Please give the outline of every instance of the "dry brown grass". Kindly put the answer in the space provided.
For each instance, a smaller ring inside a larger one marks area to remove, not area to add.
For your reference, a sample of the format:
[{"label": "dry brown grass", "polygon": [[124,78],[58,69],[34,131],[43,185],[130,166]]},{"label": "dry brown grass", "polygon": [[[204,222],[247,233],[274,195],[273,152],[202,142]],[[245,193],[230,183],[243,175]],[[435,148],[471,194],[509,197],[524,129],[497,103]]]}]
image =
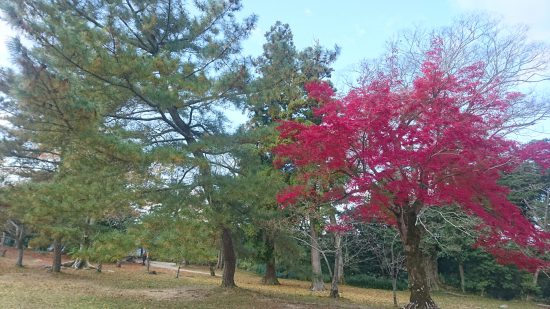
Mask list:
[{"label": "dry brown grass", "polygon": [[[286,308],[393,308],[391,291],[358,288],[347,286],[341,287],[343,299],[337,301],[327,298],[328,292],[312,292],[308,290],[308,282],[282,279],[280,286],[265,286],[259,284],[260,278],[255,274],[239,271],[235,277],[239,288],[227,290],[219,288],[221,278],[183,271],[180,278],[176,280],[174,270],[156,268],[157,275],[147,274],[144,267],[138,264],[124,264],[122,268],[118,268],[113,265],[105,265],[103,274],[90,270],[81,270],[65,269],[59,274],[48,273],[43,266],[50,263],[50,255],[27,251],[24,262],[27,266],[21,269],[15,267],[15,250],[9,250],[6,257],[0,259],[0,308],[259,308],[263,309]],[[473,296],[462,297],[437,293],[434,297],[442,308],[497,308],[504,304],[511,308],[542,308],[533,303],[517,301],[508,302]],[[398,298],[403,305],[408,298],[408,292],[398,292]],[[189,266],[189,270],[208,272],[206,268]]]}]

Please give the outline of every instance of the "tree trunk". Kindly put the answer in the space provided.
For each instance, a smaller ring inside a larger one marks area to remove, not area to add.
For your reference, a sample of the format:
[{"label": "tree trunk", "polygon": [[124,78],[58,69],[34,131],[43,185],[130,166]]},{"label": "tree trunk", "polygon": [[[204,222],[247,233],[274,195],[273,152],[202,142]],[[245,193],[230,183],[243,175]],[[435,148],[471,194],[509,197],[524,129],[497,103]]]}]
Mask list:
[{"label": "tree trunk", "polygon": [[269,233],[264,233],[264,244],[266,248],[265,257],[266,270],[263,278],[262,279],[262,284],[269,285],[278,285],[280,284],[277,278],[276,271],[275,249],[275,245],[273,239]]},{"label": "tree trunk", "polygon": [[0,240],[0,257],[4,257],[7,251],[4,246],[6,234],[6,232],[2,232],[2,236]]},{"label": "tree trunk", "polygon": [[221,287],[231,288],[236,287],[234,280],[235,273],[236,267],[236,258],[233,245],[233,241],[231,235],[231,231],[227,228],[224,227],[222,230],[223,258],[224,267],[223,270],[222,282]]},{"label": "tree trunk", "polygon": [[338,232],[334,232],[335,244],[335,253],[334,268],[332,280],[330,293],[330,297],[335,298],[339,298],[339,292],[338,285],[340,280],[339,271],[339,262],[341,258],[342,253],[341,242],[342,237],[340,233]]},{"label": "tree trunk", "polygon": [[[342,249],[338,259],[338,283],[341,284],[345,284],[344,271],[344,259]],[[342,247],[342,244],[339,246]]]},{"label": "tree trunk", "polygon": [[414,205],[408,205],[401,207],[396,216],[401,239],[404,246],[409,283],[409,288],[411,292],[409,303],[403,308],[410,309],[427,309],[438,308],[430,295],[430,290],[424,266],[424,255],[420,248],[421,232],[420,228],[416,225],[417,219],[417,215],[416,211],[422,208],[415,203]]},{"label": "tree trunk", "polygon": [[459,263],[459,271],[460,279],[461,289],[462,293],[465,293],[465,281],[464,270],[463,263],[461,260]]},{"label": "tree trunk", "polygon": [[311,257],[312,281],[310,289],[313,291],[321,291],[325,290],[322,273],[321,262],[321,257],[318,240],[318,234],[316,228],[315,220],[310,219],[310,227],[311,249]]},{"label": "tree trunk", "polygon": [[[75,269],[80,269],[89,268],[90,266],[89,260],[87,258],[83,259],[81,258],[77,258],[72,266]],[[81,254],[89,247],[90,243],[88,236],[84,234],[81,241],[79,245],[79,253],[82,253]],[[92,224],[89,222],[94,222],[92,221],[94,220],[86,219],[87,224]],[[119,267],[118,260],[117,262],[117,267]]]},{"label": "tree trunk", "polygon": [[53,248],[53,255],[52,272],[57,272],[57,273],[61,271],[61,267],[62,249],[62,245],[59,239],[55,239],[54,241]]},{"label": "tree trunk", "polygon": [[397,234],[393,240],[391,244],[391,268],[392,286],[393,302],[395,307],[399,306],[398,305],[397,300],[397,279],[400,268],[400,264],[396,261],[395,252],[395,248],[394,246]]},{"label": "tree trunk", "polygon": [[397,292],[396,294],[397,288],[397,276],[393,275],[395,276],[392,276],[392,285],[393,303],[396,308],[398,306],[397,297]]},{"label": "tree trunk", "polygon": [[262,284],[269,285],[278,285],[280,284],[277,278],[276,271],[275,263],[275,259],[273,256],[266,264],[266,270],[263,278],[262,279]]},{"label": "tree trunk", "polygon": [[23,267],[24,246],[25,233],[25,229],[24,225],[20,224],[22,225],[17,225],[15,239],[15,243],[18,253],[16,262],[16,266],[21,267]]},{"label": "tree trunk", "polygon": [[145,266],[146,264],[147,257],[148,253],[148,251],[142,249],[141,255],[142,265]]},{"label": "tree trunk", "polygon": [[178,265],[177,271],[176,274],[176,278],[179,278],[181,266],[182,265],[181,261]]},{"label": "tree trunk", "polygon": [[538,278],[541,270],[540,268],[537,268],[536,271],[533,276],[533,285],[536,286],[537,286],[538,282]]},{"label": "tree trunk", "polygon": [[[539,268],[538,267],[533,275],[533,287],[537,288],[539,274],[541,269]],[[531,301],[534,297],[535,295],[531,294],[533,293],[528,293],[525,298],[526,301]]]},{"label": "tree trunk", "polygon": [[216,269],[223,269],[223,243],[218,252],[218,257],[216,267]]},{"label": "tree trunk", "polygon": [[430,291],[438,291],[440,288],[440,283],[438,273],[437,255],[435,254],[428,254],[430,255],[425,255],[424,260],[424,268],[426,272],[426,274],[428,285],[430,289]]},{"label": "tree trunk", "polygon": [[214,263],[210,263],[209,265],[210,275],[215,277],[216,276],[215,271],[215,267]]}]

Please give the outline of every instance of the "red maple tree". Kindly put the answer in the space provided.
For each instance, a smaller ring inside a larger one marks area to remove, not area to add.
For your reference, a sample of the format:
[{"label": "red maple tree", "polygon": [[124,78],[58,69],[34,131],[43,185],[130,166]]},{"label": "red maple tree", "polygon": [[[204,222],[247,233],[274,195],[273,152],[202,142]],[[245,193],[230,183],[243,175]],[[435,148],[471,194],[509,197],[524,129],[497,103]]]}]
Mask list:
[{"label": "red maple tree", "polygon": [[[394,224],[399,231],[405,250],[411,295],[408,308],[437,308],[430,295],[419,246],[422,232],[416,221],[421,211],[427,207],[443,207],[447,205],[458,205],[467,213],[482,219],[483,236],[479,243],[500,256],[505,249],[531,247],[545,251],[549,236],[539,230],[523,217],[519,209],[507,200],[507,189],[497,184],[501,172],[511,170],[518,161],[517,144],[499,135],[500,129],[509,115],[508,108],[514,101],[522,98],[521,94],[502,91],[497,80],[488,84],[483,82],[484,67],[480,62],[463,68],[451,76],[442,67],[441,42],[435,42],[432,50],[427,53],[421,74],[416,78],[412,87],[405,87],[398,79],[397,68],[389,74],[380,73],[377,79],[360,88],[351,90],[344,98],[335,98],[332,90],[326,83],[318,82],[307,85],[308,94],[323,104],[314,113],[321,121],[317,124],[306,124],[290,121],[282,122],[278,128],[282,142],[275,150],[279,164],[288,162],[298,169],[300,183],[284,190],[278,197],[279,204],[294,203],[301,198],[322,197],[328,202],[345,198],[349,205],[354,205],[360,218],[374,218]],[[511,260],[522,266],[541,264],[542,260],[507,253]],[[346,179],[342,186],[325,186],[321,191],[316,185],[338,177]]]}]

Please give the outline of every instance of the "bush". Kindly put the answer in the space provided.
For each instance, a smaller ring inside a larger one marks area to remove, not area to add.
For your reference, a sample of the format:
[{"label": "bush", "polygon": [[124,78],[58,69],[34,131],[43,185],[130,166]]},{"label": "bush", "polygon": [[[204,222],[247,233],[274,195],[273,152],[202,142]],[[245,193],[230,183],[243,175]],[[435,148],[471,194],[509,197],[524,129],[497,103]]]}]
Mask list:
[{"label": "bush", "polygon": [[[373,276],[364,274],[355,275],[349,276],[345,278],[346,284],[359,287],[389,290],[392,290],[392,281],[390,278],[378,277]],[[397,290],[405,290],[409,287],[406,281],[398,278],[397,285]]]}]

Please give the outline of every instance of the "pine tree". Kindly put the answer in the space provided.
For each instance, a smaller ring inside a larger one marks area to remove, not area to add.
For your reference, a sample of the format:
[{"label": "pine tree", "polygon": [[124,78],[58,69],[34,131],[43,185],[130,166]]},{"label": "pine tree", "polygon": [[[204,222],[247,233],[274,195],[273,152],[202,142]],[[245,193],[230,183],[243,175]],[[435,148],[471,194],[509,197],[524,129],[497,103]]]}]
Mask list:
[{"label": "pine tree", "polygon": [[[276,133],[273,129],[279,120],[296,120],[306,122],[316,121],[311,109],[318,106],[318,102],[307,97],[305,86],[308,82],[330,78],[332,71],[331,65],[339,54],[339,50],[337,46],[332,50],[323,48],[318,44],[300,51],[296,49],[292,32],[288,24],[278,22],[265,34],[266,42],[263,47],[263,54],[255,60],[258,77],[251,85],[247,103],[251,114],[251,119],[248,125],[250,130],[257,132],[251,134],[257,136],[258,155],[262,157],[262,164],[271,165],[273,158],[270,150],[277,144]],[[277,217],[277,210],[276,201],[272,200],[270,204],[262,206],[265,211],[271,211],[272,215],[266,217],[262,238],[265,242],[263,250],[264,258],[268,263],[265,268],[270,270],[270,276],[274,277],[275,259],[271,255],[275,252],[273,248],[276,244],[274,235],[281,233],[273,230],[274,225],[270,223],[270,216]],[[312,290],[324,290],[321,270],[320,251],[316,243],[318,237],[313,237],[311,247],[313,272],[312,277]],[[319,217],[318,205],[311,208],[310,222],[323,220]],[[317,224],[309,224],[312,232],[317,233],[315,228],[321,226],[321,222]],[[275,282],[273,278],[268,278],[267,270],[264,282]],[[291,181],[292,176],[288,173],[285,182]],[[270,168],[262,168],[268,172]]]},{"label": "pine tree", "polygon": [[[136,133],[131,138],[140,139],[145,148],[167,147],[177,152],[183,152],[194,167],[201,193],[207,200],[208,207],[215,207],[211,198],[212,184],[210,180],[212,171],[207,152],[199,147],[191,147],[205,136],[220,134],[224,128],[224,118],[220,108],[232,102],[239,102],[247,75],[246,63],[238,57],[240,49],[239,42],[249,34],[255,22],[255,16],[248,17],[241,23],[237,22],[235,14],[241,7],[240,1],[220,1],[185,3],[181,1],[163,0],[141,1],[101,1],[60,2],[40,1],[18,1],[3,4],[3,9],[11,24],[24,32],[34,40],[35,49],[55,60],[55,66],[71,73],[82,85],[95,90],[98,98],[106,103],[100,114],[113,126],[126,128]],[[232,268],[226,267],[223,286],[234,286]],[[233,250],[231,242],[227,240],[228,252]],[[231,235],[227,230],[223,235]]]},{"label": "pine tree", "polygon": [[138,170],[141,160],[141,149],[121,140],[116,133],[116,128],[108,128],[103,125],[101,112],[105,106],[93,95],[95,90],[83,86],[68,72],[50,65],[51,59],[36,51],[25,48],[17,39],[11,45],[13,55],[19,66],[19,71],[4,71],[1,90],[7,95],[3,102],[3,109],[9,112],[8,123],[3,128],[4,139],[1,144],[3,159],[10,163],[3,165],[5,172],[13,175],[20,184],[13,188],[5,190],[4,197],[10,211],[21,223],[30,227],[42,237],[36,238],[55,242],[54,272],[60,270],[60,249],[64,241],[72,240],[84,244],[90,241],[94,222],[117,212],[130,212],[126,176],[131,169]]}]

